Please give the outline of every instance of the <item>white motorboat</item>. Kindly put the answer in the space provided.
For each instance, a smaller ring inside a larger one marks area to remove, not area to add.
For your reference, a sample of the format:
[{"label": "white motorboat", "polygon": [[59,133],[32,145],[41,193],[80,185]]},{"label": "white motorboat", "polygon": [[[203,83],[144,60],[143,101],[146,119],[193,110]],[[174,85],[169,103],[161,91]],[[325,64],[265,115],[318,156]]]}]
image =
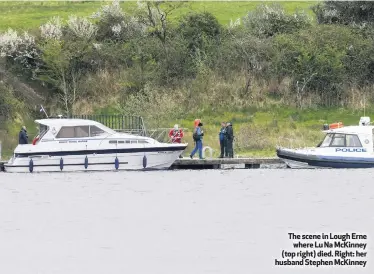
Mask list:
[{"label": "white motorboat", "polygon": [[80,119],[42,119],[34,121],[39,125],[39,135],[33,140],[32,144],[17,145],[12,158],[4,166],[6,172],[37,172],[68,171],[82,171],[87,170],[92,171],[162,169],[168,169],[186,148],[188,144],[175,144],[161,143],[152,138],[117,132],[96,121]]},{"label": "white motorboat", "polygon": [[324,131],[326,134],[324,140],[316,147],[297,149],[286,148],[278,147],[276,151],[278,157],[284,161],[288,167],[293,168],[374,168],[374,155],[373,148],[374,126],[370,126],[370,117],[361,117],[360,121],[358,126],[346,126],[334,128],[330,128]]}]

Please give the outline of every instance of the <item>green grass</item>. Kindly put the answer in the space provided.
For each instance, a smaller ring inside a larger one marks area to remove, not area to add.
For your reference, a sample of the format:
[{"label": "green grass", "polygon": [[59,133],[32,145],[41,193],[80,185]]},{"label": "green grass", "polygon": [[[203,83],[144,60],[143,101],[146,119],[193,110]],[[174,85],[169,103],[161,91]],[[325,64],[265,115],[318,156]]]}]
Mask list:
[{"label": "green grass", "polygon": [[[20,2],[18,1],[9,1],[7,2],[0,2],[0,30],[4,30],[11,28],[18,30],[25,30],[38,28],[42,24],[46,22],[53,16],[59,16],[65,19],[70,15],[88,16],[99,9],[103,5],[110,3],[106,1],[81,2],[39,1],[41,2],[27,1]],[[189,2],[171,14],[171,19],[175,20],[190,12],[197,12],[206,11],[210,12],[217,17],[220,23],[224,24],[228,24],[231,20],[235,20],[245,15],[248,11],[252,10],[258,5],[262,3],[270,4],[272,2],[249,1],[245,2],[225,1],[212,2],[208,1],[196,1]],[[298,9],[302,9],[312,14],[309,7],[317,3],[316,1],[297,1],[293,2],[279,2],[288,12],[292,12]],[[135,1],[122,3],[124,10],[130,13],[136,5]]]},{"label": "green grass", "polygon": [[[193,148],[192,133],[194,119],[198,118],[202,120],[205,134],[203,142],[205,146],[210,146],[214,151],[214,157],[219,156],[219,148],[218,135],[221,121],[227,121],[232,122],[235,135],[237,139],[234,145],[235,155],[246,157],[252,157],[256,156],[267,157],[275,157],[275,149],[276,145],[289,146],[293,147],[314,146],[322,140],[323,134],[321,131],[324,123],[332,123],[341,121],[345,125],[358,125],[359,118],[364,115],[362,111],[355,111],[343,109],[333,109],[299,110],[292,108],[278,108],[257,110],[253,108],[239,111],[215,113],[209,112],[201,113],[197,116],[189,114],[183,119],[166,121],[164,126],[172,128],[175,123],[178,123],[180,127],[187,128],[185,135],[184,141],[190,143],[184,155],[187,156]],[[10,157],[18,141],[18,132],[23,123],[19,123],[12,126],[10,134],[3,141],[3,149],[2,154],[4,160]],[[28,129],[30,142],[37,132],[35,126],[31,120],[24,122]],[[367,116],[374,117],[374,111],[364,113]]]},{"label": "green grass", "polygon": [[[265,109],[261,110],[251,109],[233,112],[211,113],[212,112],[202,113],[197,116],[188,115],[185,119],[169,122],[170,128],[177,122],[181,127],[189,129],[184,142],[190,143],[184,156],[188,156],[193,147],[192,135],[193,121],[197,118],[201,119],[204,125],[204,146],[209,146],[213,148],[215,157],[219,156],[219,148],[218,135],[221,121],[227,121],[232,123],[236,140],[234,144],[235,151],[235,155],[246,157],[258,156],[267,157],[275,157],[275,147],[278,145],[290,147],[316,146],[323,138],[322,128],[324,123],[332,123],[341,121],[345,125],[358,125],[359,119],[363,115],[363,111],[357,111],[338,109],[299,110],[291,108],[277,108],[275,109]],[[374,117],[374,111],[365,113],[368,116]]]}]

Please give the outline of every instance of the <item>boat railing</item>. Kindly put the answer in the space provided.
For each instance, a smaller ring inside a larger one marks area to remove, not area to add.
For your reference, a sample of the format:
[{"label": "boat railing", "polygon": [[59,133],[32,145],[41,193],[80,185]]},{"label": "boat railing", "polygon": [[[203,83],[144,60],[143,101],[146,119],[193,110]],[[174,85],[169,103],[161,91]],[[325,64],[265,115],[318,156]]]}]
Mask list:
[{"label": "boat railing", "polygon": [[100,115],[70,115],[69,118],[76,119],[81,119],[92,120],[100,123],[118,132],[123,132],[143,136],[147,136],[147,133],[143,118],[141,116],[125,115],[98,114]]},{"label": "boat railing", "polygon": [[[152,138],[160,142],[169,142],[170,140],[168,134],[171,128],[161,128],[147,129],[145,125],[143,117],[139,116],[123,115],[117,115],[104,114],[100,115],[72,115],[68,118],[77,119],[84,119],[96,121],[114,130],[114,131]],[[188,132],[188,128],[180,128],[184,132]]]}]

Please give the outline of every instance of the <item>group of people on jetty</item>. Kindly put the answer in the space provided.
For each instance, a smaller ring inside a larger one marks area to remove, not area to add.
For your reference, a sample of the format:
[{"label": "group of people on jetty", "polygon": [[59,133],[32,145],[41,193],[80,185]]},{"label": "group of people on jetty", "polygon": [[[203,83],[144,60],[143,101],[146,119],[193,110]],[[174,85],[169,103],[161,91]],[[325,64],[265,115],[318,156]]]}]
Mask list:
[{"label": "group of people on jetty", "polygon": [[[233,148],[234,134],[231,122],[221,122],[221,128],[218,134],[219,141],[220,145],[220,154],[219,158],[233,158]],[[204,159],[202,153],[203,155],[203,140],[204,132],[202,128],[203,124],[200,119],[195,119],[194,123],[193,138],[195,145],[193,150],[190,155],[190,157],[192,160],[197,151],[199,154],[199,159]],[[169,132],[169,137],[172,143],[181,143],[184,136],[183,130],[179,128],[177,124]],[[179,157],[182,158],[182,156]]]}]

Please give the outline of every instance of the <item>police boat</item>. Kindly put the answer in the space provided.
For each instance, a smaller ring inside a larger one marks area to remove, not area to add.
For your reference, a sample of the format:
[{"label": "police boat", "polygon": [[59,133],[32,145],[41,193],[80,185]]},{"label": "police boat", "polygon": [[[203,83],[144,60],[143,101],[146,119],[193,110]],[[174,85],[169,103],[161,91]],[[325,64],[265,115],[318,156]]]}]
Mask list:
[{"label": "police boat", "polygon": [[374,126],[370,126],[370,117],[361,117],[360,121],[358,126],[345,126],[341,123],[337,123],[330,127],[324,127],[325,136],[322,142],[316,147],[311,147],[299,149],[293,149],[289,148],[277,147],[276,152],[278,157],[290,168],[374,168],[374,155],[373,148]]},{"label": "police boat", "polygon": [[39,125],[39,135],[33,140],[32,144],[28,144],[18,145],[15,149],[13,156],[4,166],[6,172],[21,172],[86,171],[133,170],[156,169],[168,169],[186,148],[188,144],[175,144],[161,143],[152,138],[117,132],[96,121],[81,119],[52,119],[48,118],[34,121]]}]

